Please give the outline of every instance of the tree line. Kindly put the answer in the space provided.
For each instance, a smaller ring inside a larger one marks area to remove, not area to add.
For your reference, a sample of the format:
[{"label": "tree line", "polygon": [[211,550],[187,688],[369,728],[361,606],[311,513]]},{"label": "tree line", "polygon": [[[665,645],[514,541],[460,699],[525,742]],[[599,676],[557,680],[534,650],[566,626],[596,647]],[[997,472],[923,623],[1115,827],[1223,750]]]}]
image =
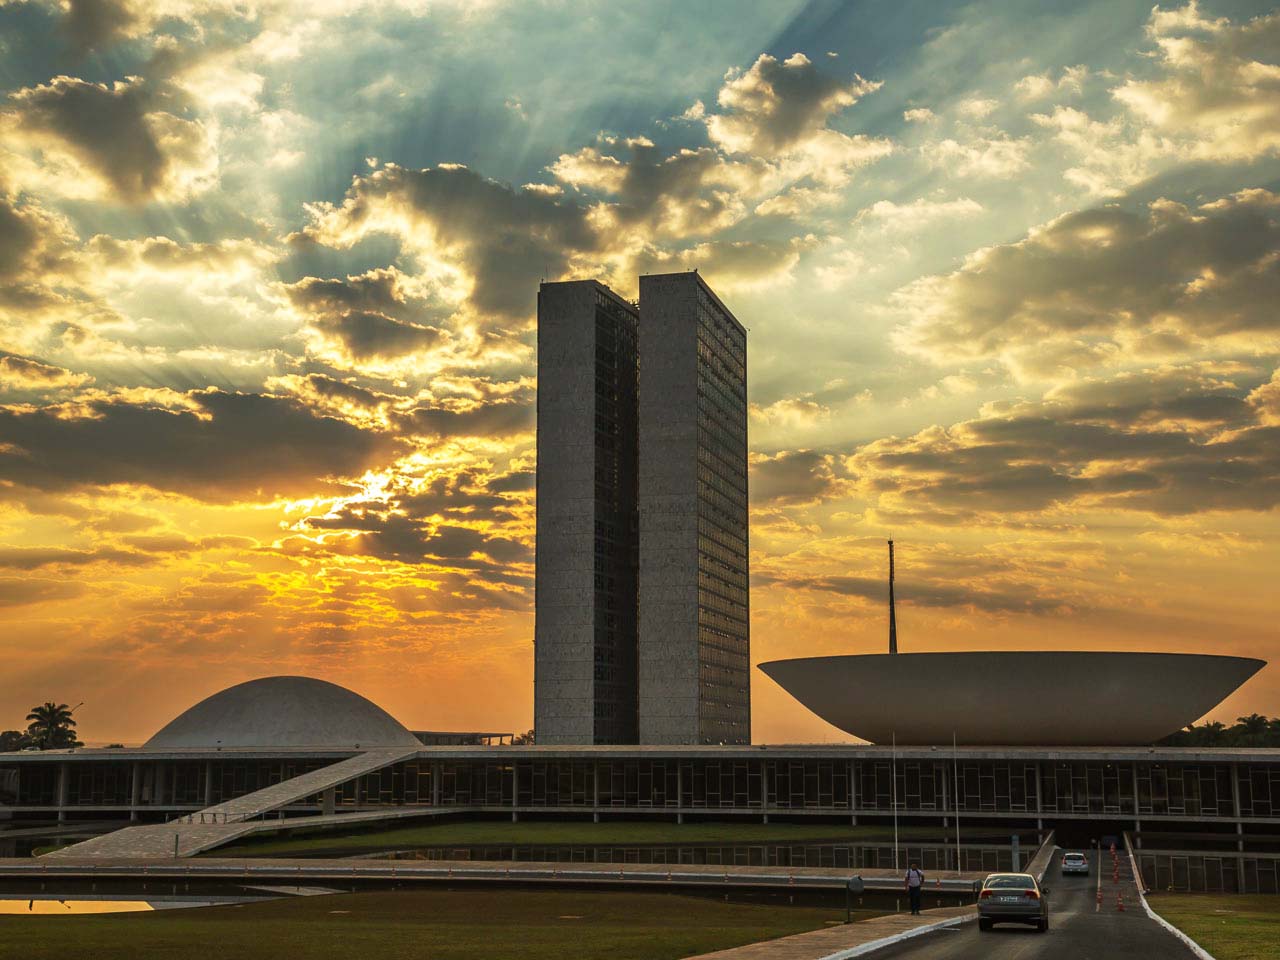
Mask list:
[{"label": "tree line", "polygon": [[1216,747],[1280,747],[1280,717],[1271,718],[1256,713],[1238,718],[1235,724],[1228,726],[1220,722],[1209,722],[1198,726],[1193,724],[1158,741],[1159,746]]},{"label": "tree line", "polygon": [[41,750],[70,748],[84,746],[75,733],[76,722],[72,715],[75,710],[64,703],[60,705],[50,701],[34,707],[25,718],[28,724],[25,730],[14,730],[0,731],[0,753],[33,749]]}]

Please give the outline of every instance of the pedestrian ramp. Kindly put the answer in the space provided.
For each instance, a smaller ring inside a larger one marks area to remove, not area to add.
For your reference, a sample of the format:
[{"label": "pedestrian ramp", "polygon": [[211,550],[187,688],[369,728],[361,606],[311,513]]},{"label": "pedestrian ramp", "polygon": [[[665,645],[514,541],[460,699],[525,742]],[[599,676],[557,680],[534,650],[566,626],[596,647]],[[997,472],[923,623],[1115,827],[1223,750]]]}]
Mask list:
[{"label": "pedestrian ramp", "polygon": [[[166,823],[131,826],[44,854],[51,858],[139,858],[188,857],[262,829],[262,821],[256,818],[418,754],[419,748],[369,751]],[[322,819],[340,823],[341,815],[335,815]]]}]

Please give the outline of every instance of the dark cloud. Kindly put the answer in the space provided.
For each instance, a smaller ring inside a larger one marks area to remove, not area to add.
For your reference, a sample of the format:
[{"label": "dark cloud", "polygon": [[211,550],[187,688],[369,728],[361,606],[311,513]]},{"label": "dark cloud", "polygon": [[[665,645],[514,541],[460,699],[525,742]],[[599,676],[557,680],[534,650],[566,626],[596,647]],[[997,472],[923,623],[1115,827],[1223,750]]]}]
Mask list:
[{"label": "dark cloud", "polygon": [[902,295],[903,304],[918,316],[901,333],[900,343],[909,349],[925,351],[940,360],[1013,354],[1019,363],[1034,369],[1053,368],[1064,356],[1066,366],[1096,362],[1122,350],[1156,353],[1176,353],[1199,341],[1232,338],[1247,349],[1246,337],[1273,336],[1280,330],[1280,255],[1280,195],[1256,188],[1193,209],[1161,199],[1138,211],[1115,206],[1069,213],[1016,243],[991,247],[974,255],[964,267],[949,275],[917,282]]},{"label": "dark cloud", "polygon": [[301,308],[319,313],[343,313],[351,311],[368,311],[392,314],[404,307],[408,299],[403,287],[403,275],[392,267],[370,271],[362,275],[334,278],[306,277],[285,287],[290,300]]},{"label": "dark cloud", "polygon": [[462,403],[448,406],[420,407],[394,417],[403,431],[426,436],[464,436],[507,437],[532,431],[535,425],[535,409],[532,403],[522,400],[504,400],[479,403]]},{"label": "dark cloud", "polygon": [[83,595],[87,589],[85,584],[74,581],[24,578],[0,578],[0,608],[30,605],[52,601],[68,600]]},{"label": "dark cloud", "polygon": [[0,180],[0,307],[8,306],[21,311],[31,320],[38,308],[58,303],[63,297],[59,290],[76,272],[74,257],[75,235],[68,223],[31,199],[22,199],[6,193]]},{"label": "dark cloud", "polygon": [[45,84],[19,90],[9,95],[10,106],[0,112],[0,121],[7,123],[13,141],[41,152],[63,151],[109,186],[109,197],[134,205],[189,189],[191,176],[207,174],[213,161],[207,132],[200,122],[184,119],[167,109],[179,109],[173,94],[135,77],[108,85],[60,75]]},{"label": "dark cloud", "polygon": [[763,53],[746,72],[731,71],[718,96],[718,103],[729,112],[707,117],[707,127],[712,139],[731,152],[748,152],[767,155],[786,150],[823,128],[831,115],[852,105],[862,96],[878,88],[879,84],[866,81],[855,75],[852,81],[843,81],[822,72],[804,55],[798,53],[784,61]]},{"label": "dark cloud", "polygon": [[835,456],[814,451],[784,451],[772,456],[759,456],[752,459],[750,466],[750,495],[753,505],[815,502],[835,495],[842,489],[842,479],[836,474],[840,464]]},{"label": "dark cloud", "polygon": [[500,565],[516,562],[529,562],[532,552],[523,543],[501,536],[491,536],[473,528],[444,524],[432,526],[408,517],[393,514],[383,522],[379,529],[362,534],[359,539],[358,553],[408,563],[435,562],[461,566],[488,565],[485,556]]},{"label": "dark cloud", "polygon": [[392,358],[422,351],[438,345],[445,340],[445,335],[440,329],[399,321],[378,312],[351,312],[339,315],[325,316],[313,320],[313,326],[341,342],[350,356],[358,360],[367,360],[378,357]]},{"label": "dark cloud", "polygon": [[[1212,510],[1268,510],[1280,504],[1280,426],[1272,425],[1247,390],[1222,384],[1199,369],[1175,369],[1091,382],[1065,389],[1038,403],[1023,403],[945,428],[935,426],[906,439],[890,438],[865,445],[849,459],[869,493],[891,496],[885,508],[958,521],[984,514],[1004,515],[1048,510],[1067,505],[1179,515]],[[1138,381],[1146,381],[1147,402],[1138,401]],[[1199,394],[1190,388],[1199,380]]]},{"label": "dark cloud", "polygon": [[81,566],[102,562],[126,566],[139,566],[154,562],[151,558],[135,552],[111,548],[78,549],[50,546],[46,547],[0,547],[0,567],[25,570],[32,570],[50,566]]},{"label": "dark cloud", "polygon": [[86,375],[74,373],[67,369],[38,360],[0,352],[0,389],[45,389],[79,385],[93,379]]},{"label": "dark cloud", "polygon": [[[1009,584],[997,587],[950,582],[944,583],[914,576],[910,584],[895,584],[895,600],[903,605],[947,609],[960,608],[1000,614],[1014,613],[1043,615],[1067,611],[1072,605],[1063,599],[1042,595],[1035,586],[1028,584]],[[793,589],[819,591],[885,603],[887,609],[888,587],[885,578],[834,575],[809,577],[753,577],[753,585],[779,586]]]},{"label": "dark cloud", "polygon": [[532,308],[539,278],[565,275],[573,252],[595,250],[601,242],[580,207],[539,191],[514,188],[482,177],[459,164],[414,170],[389,165],[355,181],[341,207],[315,206],[316,220],[302,236],[332,246],[349,246],[370,233],[398,231],[410,247],[422,249],[456,267],[473,281],[467,299],[482,314],[526,317]]},{"label": "dark cloud", "polygon": [[743,217],[746,211],[741,194],[744,187],[754,187],[753,181],[764,174],[763,168],[731,164],[714,148],[685,149],[667,156],[648,140],[636,139],[609,143],[610,147],[625,146],[630,154],[625,160],[591,146],[559,157],[550,169],[559,180],[580,189],[609,196],[612,202],[600,211],[601,217],[618,227],[644,228],[646,236],[682,237],[704,234],[729,226]]},{"label": "dark cloud", "polygon": [[356,475],[396,454],[401,445],[394,437],[316,414],[296,400],[265,395],[229,393],[211,389],[186,394],[194,409],[175,410],[120,400],[96,400],[74,408],[0,409],[0,477],[23,485],[47,489],[118,484],[138,484],[217,501],[271,497],[279,494],[313,491],[331,479]]},{"label": "dark cloud", "polygon": [[101,49],[129,34],[130,28],[136,24],[137,19],[129,4],[120,0],[68,0],[61,28],[76,52],[84,53]]},{"label": "dark cloud", "polygon": [[492,478],[486,485],[487,489],[496,493],[518,493],[531,490],[535,487],[536,475],[535,471],[515,471]]}]

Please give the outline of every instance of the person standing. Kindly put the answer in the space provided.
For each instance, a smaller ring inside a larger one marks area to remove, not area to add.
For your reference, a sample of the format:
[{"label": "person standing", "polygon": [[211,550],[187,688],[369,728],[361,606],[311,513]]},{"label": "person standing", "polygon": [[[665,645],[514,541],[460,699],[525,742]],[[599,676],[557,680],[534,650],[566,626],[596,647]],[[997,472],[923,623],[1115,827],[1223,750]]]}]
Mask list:
[{"label": "person standing", "polygon": [[904,885],[909,895],[910,911],[912,915],[919,915],[921,911],[921,903],[924,874],[919,870],[917,862],[912,861],[904,879]]}]

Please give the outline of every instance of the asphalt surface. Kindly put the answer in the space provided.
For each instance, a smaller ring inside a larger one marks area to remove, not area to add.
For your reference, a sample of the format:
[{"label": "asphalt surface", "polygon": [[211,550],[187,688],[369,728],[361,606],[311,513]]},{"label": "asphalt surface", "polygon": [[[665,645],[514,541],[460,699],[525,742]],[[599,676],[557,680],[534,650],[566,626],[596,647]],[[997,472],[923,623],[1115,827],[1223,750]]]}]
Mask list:
[{"label": "asphalt surface", "polygon": [[[1120,883],[1114,882],[1110,856],[1104,853],[1101,888],[1104,898],[1100,907],[1097,902],[1099,863],[1092,862],[1090,876],[1062,876],[1060,869],[1061,852],[1057,853],[1042,882],[1049,888],[1050,929],[1043,934],[1028,926],[1001,925],[988,932],[981,932],[976,921],[954,928],[936,931],[873,954],[876,960],[1091,960],[1193,960],[1194,956],[1184,944],[1145,914],[1137,897],[1130,871],[1122,869]],[[1123,894],[1125,912],[1116,910],[1116,892]]]}]

